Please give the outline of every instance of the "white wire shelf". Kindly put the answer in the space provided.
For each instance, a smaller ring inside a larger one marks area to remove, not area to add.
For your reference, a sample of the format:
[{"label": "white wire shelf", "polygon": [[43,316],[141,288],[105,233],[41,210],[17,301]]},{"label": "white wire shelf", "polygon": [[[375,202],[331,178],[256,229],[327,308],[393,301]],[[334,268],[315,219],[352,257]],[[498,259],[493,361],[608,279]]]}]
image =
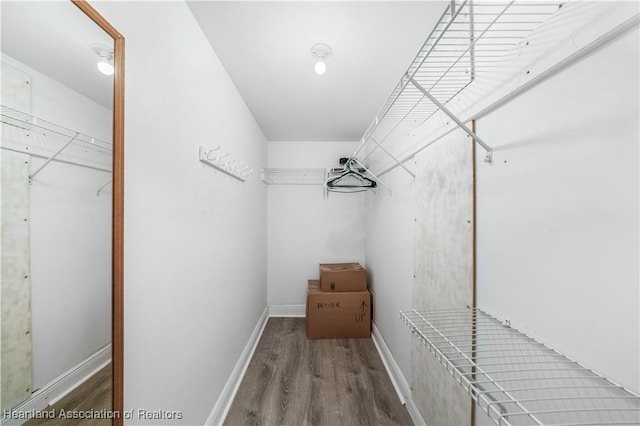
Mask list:
[{"label": "white wire shelf", "polygon": [[493,68],[533,31],[561,8],[564,2],[539,2],[522,0],[489,2],[465,0],[452,2],[448,7],[398,83],[373,119],[361,139],[361,144],[353,158],[372,140],[375,144],[361,160],[365,163],[380,145],[398,142],[411,134],[441,108],[424,94],[425,90],[444,106],[466,88],[480,75],[490,74]]},{"label": "white wire shelf", "polygon": [[[54,161],[58,161],[103,171],[110,172],[112,160],[112,144],[107,141],[82,133],[18,110],[2,105],[0,109],[2,128],[1,148],[5,149],[25,153]],[[35,171],[36,175],[40,170]]]},{"label": "white wire shelf", "polygon": [[321,168],[262,168],[262,181],[269,185],[324,185],[324,183],[329,176],[331,169]]},{"label": "white wire shelf", "polygon": [[401,318],[436,358],[497,425],[640,425],[640,397],[637,395],[493,317],[480,309],[463,308],[426,311],[411,311],[401,312]]}]

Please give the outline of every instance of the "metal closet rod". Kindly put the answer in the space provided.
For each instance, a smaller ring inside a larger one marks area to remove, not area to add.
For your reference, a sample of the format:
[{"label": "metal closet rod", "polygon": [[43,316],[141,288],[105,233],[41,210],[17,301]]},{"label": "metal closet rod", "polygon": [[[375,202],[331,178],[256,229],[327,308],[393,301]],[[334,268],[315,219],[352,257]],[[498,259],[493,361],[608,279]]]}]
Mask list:
[{"label": "metal closet rod", "polygon": [[[481,111],[462,121],[465,124],[482,118],[517,98],[521,95],[583,59],[603,47],[609,44],[633,29],[640,24],[640,14],[636,14],[618,26],[556,64],[549,68],[545,71],[483,109]],[[447,136],[457,129],[453,128],[440,135],[428,142],[412,153],[399,160],[402,164],[410,160],[417,154],[431,145]],[[380,172],[379,176],[384,175],[399,166],[395,164]]]}]

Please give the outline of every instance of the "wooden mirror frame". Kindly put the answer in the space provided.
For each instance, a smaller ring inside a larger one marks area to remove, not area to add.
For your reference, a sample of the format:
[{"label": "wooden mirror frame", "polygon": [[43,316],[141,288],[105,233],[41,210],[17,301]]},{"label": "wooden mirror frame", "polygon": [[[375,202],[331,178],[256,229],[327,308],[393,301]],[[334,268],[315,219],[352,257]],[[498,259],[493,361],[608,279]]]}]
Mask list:
[{"label": "wooden mirror frame", "polygon": [[124,404],[124,361],[124,279],[123,275],[124,231],[124,66],[125,40],[123,36],[85,0],[71,0],[74,4],[109,35],[114,39],[114,63],[113,106],[113,128],[112,139],[113,147],[112,170],[113,185],[112,198],[112,365],[112,409],[116,414],[112,424],[118,426],[123,424]]}]

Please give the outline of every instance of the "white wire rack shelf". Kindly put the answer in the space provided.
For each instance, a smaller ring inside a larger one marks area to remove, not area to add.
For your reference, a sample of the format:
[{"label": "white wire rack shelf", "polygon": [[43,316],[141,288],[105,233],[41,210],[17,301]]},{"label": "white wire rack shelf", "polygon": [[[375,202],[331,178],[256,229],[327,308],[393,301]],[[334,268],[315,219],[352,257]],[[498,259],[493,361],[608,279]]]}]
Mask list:
[{"label": "white wire rack shelf", "polygon": [[480,309],[463,308],[426,311],[411,311],[401,312],[401,318],[436,358],[467,392],[484,412],[498,425],[640,425],[640,397],[637,395],[493,317]]},{"label": "white wire rack shelf", "polygon": [[[58,161],[90,168],[107,172],[111,172],[112,154],[112,144],[107,141],[82,133],[18,110],[2,105],[0,109],[2,128],[1,148],[24,153],[47,159],[45,165],[52,161]],[[32,178],[42,170],[39,168],[32,172],[30,178]]]},{"label": "white wire rack shelf", "polygon": [[[480,75],[489,74],[495,66],[532,32],[563,6],[563,1],[481,1],[452,1],[398,83],[373,119],[361,139],[361,144],[352,157],[356,157],[369,142],[375,143],[362,159],[364,163],[379,147],[397,162],[401,164],[383,145],[398,142],[411,134],[434,114],[472,83]],[[491,150],[489,146],[476,138],[487,152],[487,161],[491,161]]]},{"label": "white wire rack shelf", "polygon": [[323,185],[329,176],[331,169],[323,168],[262,168],[262,181],[269,185]]}]

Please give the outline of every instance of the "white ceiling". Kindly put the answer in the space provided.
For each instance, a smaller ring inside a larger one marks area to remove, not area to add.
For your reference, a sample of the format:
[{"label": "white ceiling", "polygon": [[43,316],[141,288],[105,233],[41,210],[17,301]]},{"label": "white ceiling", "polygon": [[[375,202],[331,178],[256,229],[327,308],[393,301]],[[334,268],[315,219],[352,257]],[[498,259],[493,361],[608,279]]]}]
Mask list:
[{"label": "white ceiling", "polygon": [[111,109],[113,93],[113,78],[100,73],[95,66],[99,58],[91,49],[92,43],[100,43],[112,46],[114,40],[69,1],[0,1],[1,19],[1,44],[2,52]]},{"label": "white ceiling", "polygon": [[[350,141],[359,140],[375,114],[397,82],[445,9],[448,1],[254,1],[189,1],[188,5],[269,140]],[[91,44],[98,42],[111,45],[113,40],[69,1],[0,1],[2,52],[110,108],[112,101],[112,78],[99,73],[96,68],[97,57],[90,48]],[[318,41],[329,44],[334,52],[327,62],[327,73],[321,77],[313,72],[314,61],[309,48]]]},{"label": "white ceiling", "polygon": [[[357,1],[352,2],[332,1],[271,2],[219,1],[189,1],[188,5],[268,139],[274,141],[356,141],[360,139],[374,116],[403,74],[444,11],[448,1],[379,2]],[[317,42],[327,43],[334,52],[327,60],[327,73],[320,77],[313,72],[314,60],[310,52],[311,46]]]}]

